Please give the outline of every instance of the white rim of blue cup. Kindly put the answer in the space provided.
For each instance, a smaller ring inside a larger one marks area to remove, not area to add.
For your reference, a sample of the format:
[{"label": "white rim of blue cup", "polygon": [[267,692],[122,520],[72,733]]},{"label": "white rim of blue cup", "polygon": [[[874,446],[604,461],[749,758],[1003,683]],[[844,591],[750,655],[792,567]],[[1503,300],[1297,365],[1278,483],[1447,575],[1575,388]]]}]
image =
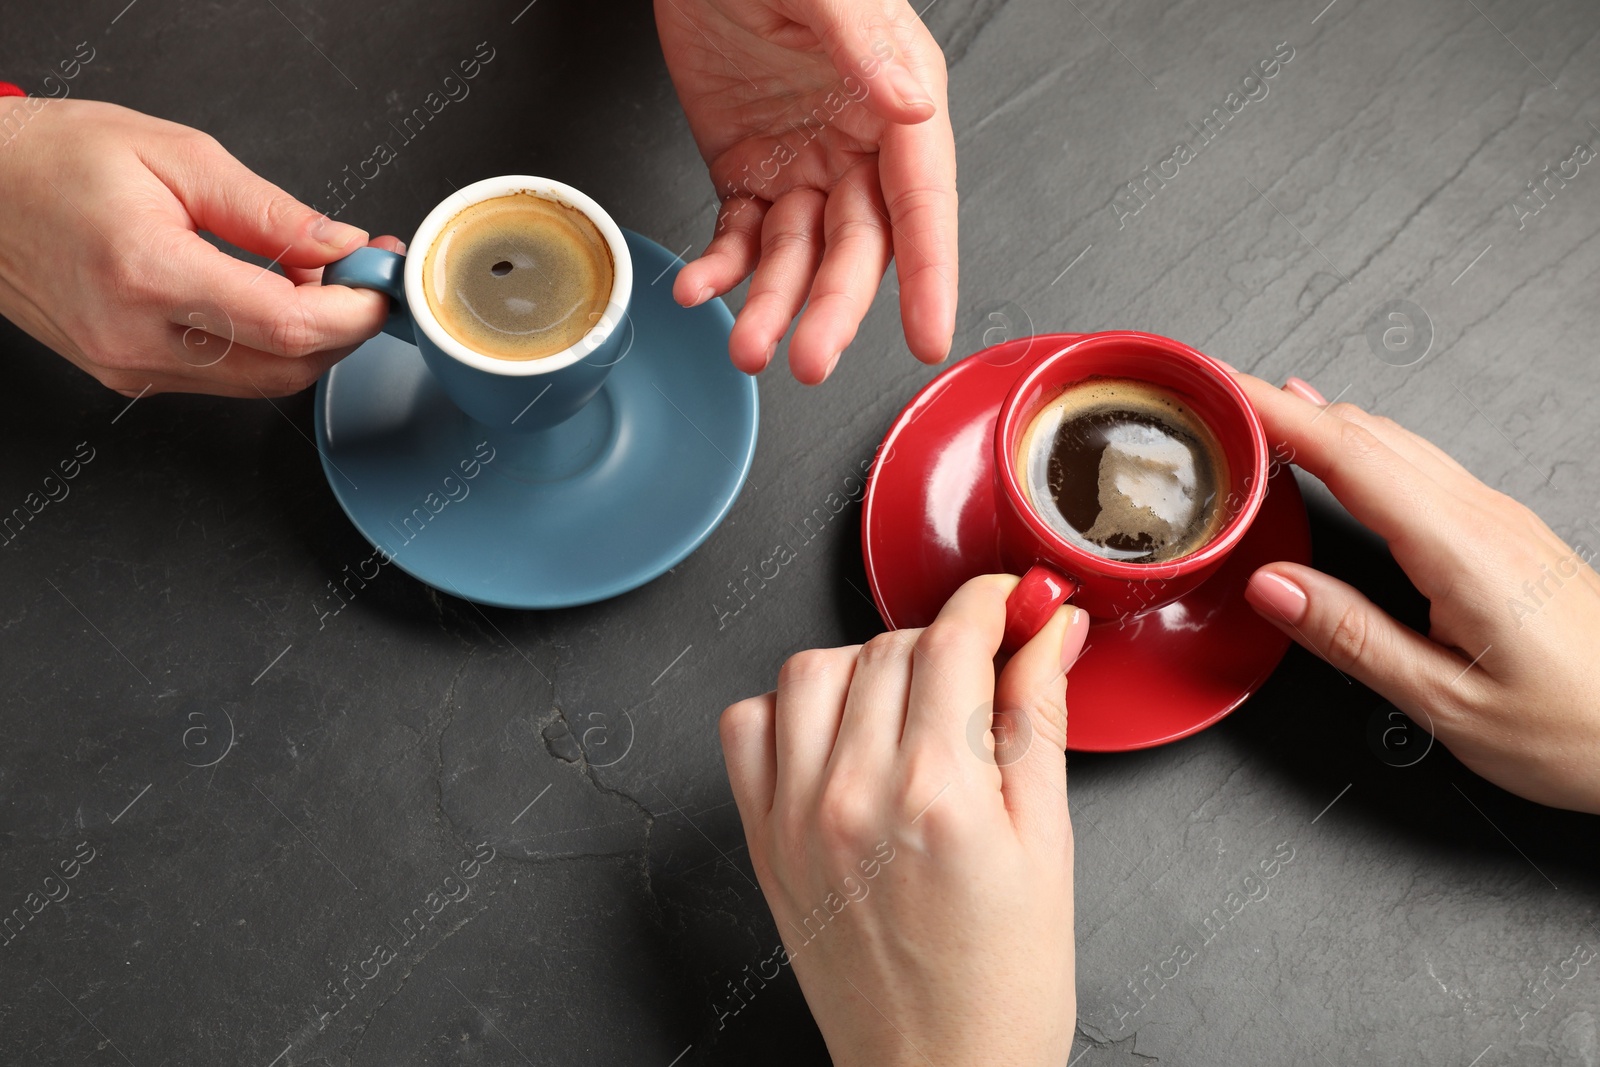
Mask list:
[{"label": "white rim of blue cup", "polygon": [[[608,340],[624,320],[633,283],[632,261],[623,233],[607,212],[587,194],[556,180],[525,175],[506,175],[481,180],[461,189],[434,208],[421,223],[409,245],[404,270],[404,286],[413,322],[439,350],[462,364],[490,374],[511,377],[530,377],[562,370],[586,358]],[[482,201],[524,192],[571,207],[586,215],[600,231],[613,254],[614,278],[606,309],[601,318],[576,344],[561,352],[532,360],[507,360],[479,354],[456,340],[440,325],[429,306],[423,286],[423,268],[427,252],[446,225],[462,211]]]}]

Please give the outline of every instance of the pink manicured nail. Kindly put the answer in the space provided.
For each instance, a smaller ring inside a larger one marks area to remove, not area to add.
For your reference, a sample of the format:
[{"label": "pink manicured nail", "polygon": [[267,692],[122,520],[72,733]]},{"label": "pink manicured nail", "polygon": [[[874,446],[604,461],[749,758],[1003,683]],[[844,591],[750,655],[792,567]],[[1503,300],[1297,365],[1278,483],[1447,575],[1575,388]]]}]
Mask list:
[{"label": "pink manicured nail", "polygon": [[1308,611],[1308,600],[1306,592],[1296,584],[1274,573],[1257,571],[1249,580],[1245,593],[1246,600],[1262,615],[1273,621],[1282,620],[1297,626]]},{"label": "pink manicured nail", "polygon": [[1290,377],[1286,382],[1283,388],[1290,393],[1319,406],[1325,406],[1329,403],[1314,387],[1304,380],[1298,377]]},{"label": "pink manicured nail", "polygon": [[1063,641],[1061,653],[1061,664],[1063,672],[1069,670],[1081,655],[1089,629],[1087,612],[1069,605],[1067,609],[1071,615]]}]

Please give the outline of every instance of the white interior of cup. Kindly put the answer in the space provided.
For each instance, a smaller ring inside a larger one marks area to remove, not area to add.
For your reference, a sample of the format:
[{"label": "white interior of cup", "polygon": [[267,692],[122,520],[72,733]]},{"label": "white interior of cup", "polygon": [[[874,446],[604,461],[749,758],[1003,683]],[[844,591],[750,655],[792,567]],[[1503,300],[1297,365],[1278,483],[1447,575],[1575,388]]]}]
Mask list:
[{"label": "white interior of cup", "polygon": [[[631,257],[621,230],[601,205],[582,192],[556,180],[524,175],[509,175],[485,179],[464,187],[436,206],[423,220],[409,244],[403,279],[408,303],[415,324],[442,351],[462,363],[488,373],[511,377],[534,376],[558,371],[585,358],[607,340],[624,319],[633,282]],[[599,322],[570,348],[536,360],[502,360],[475,352],[448,333],[437,320],[428,303],[423,286],[423,265],[428,251],[448,222],[469,206],[487,200],[524,192],[577,209],[589,218],[601,232],[611,250],[615,276],[608,304]]]}]

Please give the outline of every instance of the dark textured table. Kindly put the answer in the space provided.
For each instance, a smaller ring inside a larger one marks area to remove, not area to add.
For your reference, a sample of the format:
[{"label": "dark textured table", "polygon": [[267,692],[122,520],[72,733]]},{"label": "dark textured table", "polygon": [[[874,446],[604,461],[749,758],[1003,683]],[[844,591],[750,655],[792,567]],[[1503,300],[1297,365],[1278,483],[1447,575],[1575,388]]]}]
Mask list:
[{"label": "dark textured table", "polygon": [[[334,503],[312,446],[309,394],[271,404],[154,395],[129,406],[10,327],[0,327],[8,384],[0,401],[0,511],[22,503],[64,459],[80,463],[69,488],[1,546],[0,911],[12,916],[0,947],[0,1060],[7,1064],[570,1064],[814,1063],[827,1054],[788,975],[738,1006],[727,991],[777,940],[748,865],[714,730],[725,703],[769,687],[783,658],[802,647],[862,640],[880,624],[865,597],[855,502],[746,601],[731,584],[858,472],[900,406],[934,373],[905,354],[891,280],[834,379],[810,391],[772,370],[762,380],[764,426],[752,478],[725,525],[689,560],[644,589],[594,607],[541,614],[478,609],[389,570],[333,615],[328,584],[371,552]],[[1600,174],[1574,147],[1600,140],[1600,13],[1590,0],[1253,0],[942,0],[924,14],[947,52],[962,171],[963,286],[957,354],[1019,332],[1133,327],[1168,334],[1277,381],[1291,373],[1413,426],[1585,546],[1598,546]],[[1073,1064],[1592,1064],[1600,1062],[1596,820],[1549,812],[1495,790],[1397,722],[1380,699],[1295,649],[1257,697],[1215,729],[1152,752],[1071,760],[1077,838],[1080,1022]],[[588,190],[624,224],[678,249],[702,246],[712,220],[712,193],[667,78],[646,3],[478,4],[111,1],[6,5],[0,75],[34,88],[86,41],[93,54],[69,88],[209,130],[257,171],[325,209],[331,188],[484,41],[494,59],[364,186],[341,217],[402,236],[454,185],[506,171],[550,174]],[[1419,626],[1426,609],[1385,554],[1307,480],[1318,561]]]}]

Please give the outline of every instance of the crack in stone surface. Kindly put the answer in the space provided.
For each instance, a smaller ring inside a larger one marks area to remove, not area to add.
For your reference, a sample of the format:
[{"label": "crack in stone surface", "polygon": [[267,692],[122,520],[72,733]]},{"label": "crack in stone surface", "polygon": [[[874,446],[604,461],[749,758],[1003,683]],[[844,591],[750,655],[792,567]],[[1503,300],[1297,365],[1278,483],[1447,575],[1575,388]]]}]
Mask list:
[{"label": "crack in stone surface", "polygon": [[[574,765],[594,789],[601,794],[617,798],[638,811],[643,818],[643,841],[637,849],[629,849],[621,855],[637,852],[640,876],[651,905],[652,918],[665,933],[662,909],[653,884],[650,861],[651,839],[656,816],[651,810],[626,791],[604,784],[596,774],[596,769],[589,762],[578,735],[574,734],[559,701],[553,701],[552,708],[554,716],[541,731],[552,757]],[[551,744],[552,732],[558,724],[565,729],[566,736],[571,742],[570,747],[562,744],[560,753]],[[642,707],[650,701],[646,700],[634,707]],[[633,708],[624,713],[631,714]]]},{"label": "crack in stone surface", "polygon": [[[607,785],[598,778],[595,768],[588,760],[579,735],[575,733],[558,700],[552,707],[554,717],[547,720],[541,732],[552,757],[576,766],[597,792],[620,799],[638,810],[650,824],[656,816],[642,803],[623,789]],[[633,711],[650,702],[646,700],[623,712],[631,716]],[[570,745],[563,740],[563,728]]]},{"label": "crack in stone surface", "polygon": [[[1125,1038],[1114,1040],[1102,1037],[1098,1038],[1080,1022],[1076,1027],[1074,1046],[1081,1040],[1097,1052],[1107,1052],[1120,1053],[1131,1059],[1146,1063],[1159,1063],[1158,1057],[1138,1052],[1136,1048],[1137,1030]],[[1081,1057],[1087,1053],[1087,1049],[1077,1055]],[[1075,1057],[1072,1063],[1078,1063]]]},{"label": "crack in stone surface", "polygon": [[444,795],[443,784],[445,759],[444,752],[444,739],[455,719],[455,693],[460,682],[476,653],[476,647],[469,647],[467,654],[458,668],[447,689],[443,701],[444,720],[437,731],[435,739],[436,770],[434,775],[435,797],[435,821],[450,838],[470,852],[472,847],[455,836],[448,816],[444,809]]}]

